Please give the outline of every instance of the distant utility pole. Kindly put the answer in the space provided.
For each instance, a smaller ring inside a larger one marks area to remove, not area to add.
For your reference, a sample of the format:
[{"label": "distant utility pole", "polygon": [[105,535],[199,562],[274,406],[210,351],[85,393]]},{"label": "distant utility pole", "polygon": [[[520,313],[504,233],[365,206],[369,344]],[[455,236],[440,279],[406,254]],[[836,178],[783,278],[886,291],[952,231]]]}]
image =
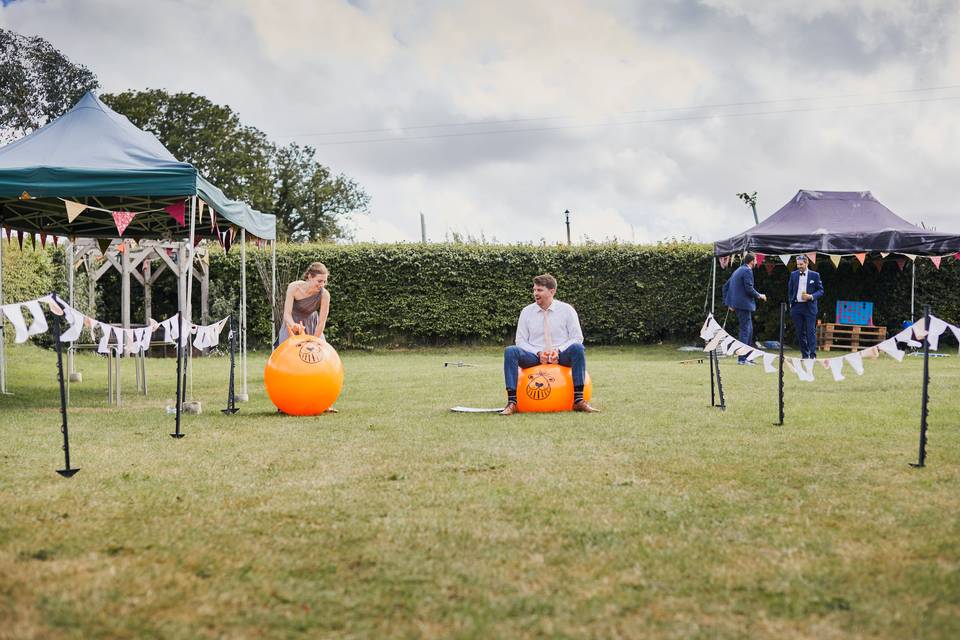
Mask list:
[{"label": "distant utility pole", "polygon": [[427,242],[426,230],[425,217],[421,210],[420,215],[421,238],[422,244]]},{"label": "distant utility pole", "polygon": [[565,210],[565,218],[567,238],[567,243],[569,247],[572,243],[571,239],[570,220],[570,214],[569,210]]},{"label": "distant utility pole", "polygon": [[753,214],[754,219],[757,226],[759,223],[756,207],[757,197],[757,193],[756,191],[751,194],[747,194],[746,192],[736,194],[738,198],[742,200],[751,207]]}]

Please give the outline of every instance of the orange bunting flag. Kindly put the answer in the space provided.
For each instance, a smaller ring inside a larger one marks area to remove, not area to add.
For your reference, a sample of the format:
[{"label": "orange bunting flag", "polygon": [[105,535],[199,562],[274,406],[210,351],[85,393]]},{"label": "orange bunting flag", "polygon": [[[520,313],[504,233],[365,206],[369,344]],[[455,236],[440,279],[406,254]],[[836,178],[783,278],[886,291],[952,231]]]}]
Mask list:
[{"label": "orange bunting flag", "polygon": [[816,264],[816,260],[817,256],[816,252],[809,252],[806,254],[812,264]]},{"label": "orange bunting flag", "polygon": [[119,242],[117,246],[117,251],[122,254],[125,253],[126,249],[126,243],[124,242]]},{"label": "orange bunting flag", "polygon": [[135,212],[123,211],[111,212],[119,235],[122,236],[127,227],[134,218],[136,214]]},{"label": "orange bunting flag", "polygon": [[855,256],[857,258],[861,265],[864,265],[865,260],[866,256],[866,253],[856,253]]},{"label": "orange bunting flag", "polygon": [[86,205],[74,201],[66,200],[64,202],[67,214],[68,222],[72,223],[87,207]]},{"label": "orange bunting flag", "polygon": [[939,269],[942,258],[943,257],[937,256],[930,256],[929,258],[933,263],[937,269]]}]

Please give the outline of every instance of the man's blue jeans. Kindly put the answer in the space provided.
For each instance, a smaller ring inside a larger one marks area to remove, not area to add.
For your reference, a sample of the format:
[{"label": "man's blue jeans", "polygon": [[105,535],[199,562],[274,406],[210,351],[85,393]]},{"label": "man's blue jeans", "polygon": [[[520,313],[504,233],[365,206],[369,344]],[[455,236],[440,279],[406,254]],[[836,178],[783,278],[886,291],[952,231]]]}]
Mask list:
[{"label": "man's blue jeans", "polygon": [[[753,336],[752,311],[741,309],[736,309],[736,313],[739,326],[739,341],[751,346],[753,346]],[[737,357],[739,362],[746,362],[746,355]]]},{"label": "man's blue jeans", "polygon": [[[524,350],[514,345],[506,348],[504,355],[504,373],[506,389],[516,391],[518,382],[518,369],[524,369],[539,365],[540,361],[536,354]],[[585,350],[582,344],[574,343],[559,353],[559,365],[571,367],[574,387],[583,386],[586,371],[585,356]]]}]

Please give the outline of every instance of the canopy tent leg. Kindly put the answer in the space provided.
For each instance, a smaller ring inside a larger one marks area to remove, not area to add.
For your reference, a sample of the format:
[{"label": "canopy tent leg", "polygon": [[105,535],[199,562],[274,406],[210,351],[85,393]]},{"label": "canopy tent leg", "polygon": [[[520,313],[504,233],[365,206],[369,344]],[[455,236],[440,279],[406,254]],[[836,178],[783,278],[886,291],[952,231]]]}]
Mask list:
[{"label": "canopy tent leg", "polygon": [[911,267],[912,278],[911,293],[911,323],[915,322],[915,304],[916,282],[916,260],[913,260]]},{"label": "canopy tent leg", "polygon": [[715,314],[715,303],[716,281],[716,271],[717,259],[714,254],[711,259],[712,259],[712,277],[711,300],[711,314]]},{"label": "canopy tent leg", "polygon": [[[67,270],[68,290],[68,303],[71,307],[76,308],[75,299],[75,247],[73,242],[68,239],[64,247]],[[68,379],[71,383],[77,381],[76,375],[73,344],[68,347],[67,354],[67,361]]]},{"label": "canopy tent leg", "polygon": [[[193,278],[193,269],[195,254],[196,213],[198,207],[197,196],[193,196],[191,200],[190,225],[188,252],[188,261],[186,267],[186,309],[185,326],[187,333],[183,343],[187,356],[186,372],[189,382],[189,396],[191,403],[193,400],[193,381],[191,328],[192,330],[192,300]],[[211,215],[215,214],[211,210]]]},{"label": "canopy tent leg", "polygon": [[[6,386],[6,371],[5,344],[4,323],[2,318],[0,318],[0,394],[4,395],[8,394]],[[0,237],[0,305],[3,305],[3,252],[2,237]]]},{"label": "canopy tent leg", "polygon": [[272,284],[271,291],[271,325],[272,329],[271,336],[271,345],[276,344],[277,332],[276,305],[277,291],[276,264],[276,239],[271,241],[272,252],[271,261]]},{"label": "canopy tent leg", "polygon": [[238,326],[240,341],[240,349],[241,353],[240,357],[242,382],[241,393],[236,395],[236,401],[245,402],[249,400],[247,385],[247,303],[246,276],[246,234],[245,229],[241,228],[241,271],[240,276],[241,292],[240,309],[238,321]]}]

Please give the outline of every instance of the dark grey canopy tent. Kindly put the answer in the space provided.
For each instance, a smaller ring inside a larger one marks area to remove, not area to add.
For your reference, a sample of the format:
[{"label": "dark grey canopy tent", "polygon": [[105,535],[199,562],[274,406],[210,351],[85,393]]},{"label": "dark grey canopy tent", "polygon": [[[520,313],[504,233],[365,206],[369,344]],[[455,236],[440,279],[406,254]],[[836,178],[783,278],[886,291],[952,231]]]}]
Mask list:
[{"label": "dark grey canopy tent", "polygon": [[715,256],[725,256],[749,252],[778,255],[812,252],[834,255],[851,255],[859,253],[883,252],[930,256],[952,255],[960,250],[960,235],[926,229],[910,223],[894,213],[877,200],[869,191],[847,192],[801,190],[791,201],[757,225],[740,234],[715,243]]},{"label": "dark grey canopy tent", "polygon": [[[742,233],[714,244],[715,257],[723,257],[749,252],[776,256],[815,252],[836,256],[878,252],[903,254],[909,256],[947,256],[960,252],[960,234],[930,230],[913,224],[898,216],[876,199],[869,191],[851,192],[800,190],[792,200],[766,219]],[[711,311],[715,306],[716,278],[716,260],[714,260]]]}]

